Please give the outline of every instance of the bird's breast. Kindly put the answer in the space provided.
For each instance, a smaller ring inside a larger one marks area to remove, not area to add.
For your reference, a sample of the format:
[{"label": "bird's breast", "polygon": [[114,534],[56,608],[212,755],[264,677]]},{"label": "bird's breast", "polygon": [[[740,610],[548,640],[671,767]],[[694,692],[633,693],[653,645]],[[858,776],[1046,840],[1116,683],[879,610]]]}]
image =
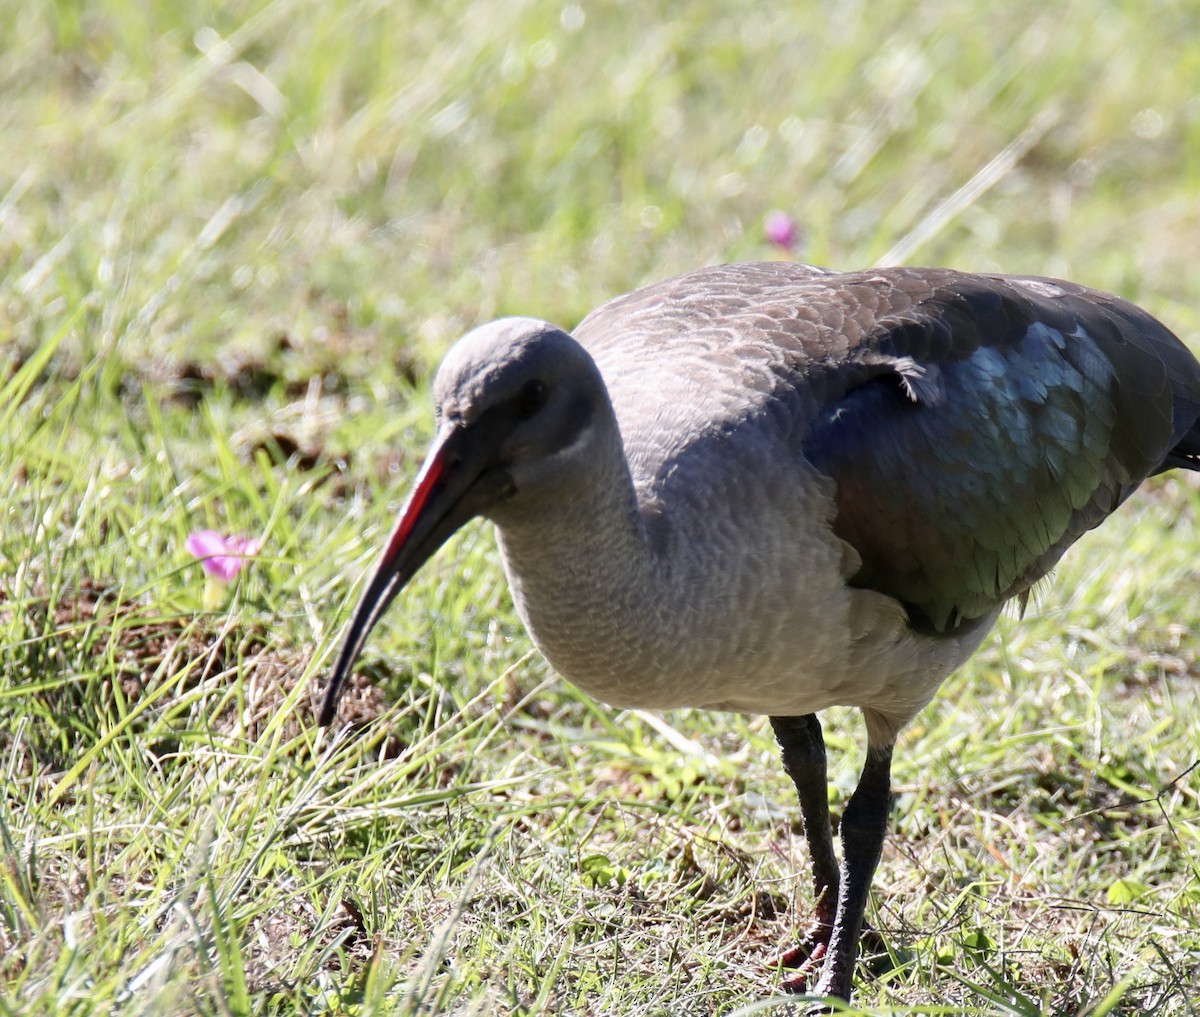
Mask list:
[{"label": "bird's breast", "polygon": [[669,480],[658,487],[651,525],[613,527],[598,522],[614,516],[610,508],[588,513],[601,492],[576,500],[579,518],[560,510],[533,527],[500,524],[497,535],[516,608],[538,648],[558,673],[600,701],[619,707],[655,708],[693,707],[773,714],[805,714],[836,704],[857,705],[911,717],[960,659],[944,661],[922,652],[897,601],[846,584],[858,565],[852,550],[832,533],[833,494],[830,483],[797,459],[781,471],[778,449],[736,447],[735,443],[697,458],[679,457]]}]

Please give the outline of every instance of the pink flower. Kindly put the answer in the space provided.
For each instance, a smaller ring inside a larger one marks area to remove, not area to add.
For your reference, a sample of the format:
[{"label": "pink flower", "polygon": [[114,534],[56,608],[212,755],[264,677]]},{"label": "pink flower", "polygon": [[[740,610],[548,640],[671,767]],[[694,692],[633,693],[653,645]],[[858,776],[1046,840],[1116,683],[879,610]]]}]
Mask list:
[{"label": "pink flower", "polygon": [[799,235],[799,230],[794,219],[784,211],[773,211],[767,215],[764,221],[764,234],[768,242],[786,252],[791,252],[796,245]]},{"label": "pink flower", "polygon": [[199,559],[202,567],[207,574],[223,582],[231,581],[246,563],[248,558],[257,554],[261,547],[261,540],[236,536],[227,537],[212,530],[202,530],[190,533],[185,543],[186,550]]}]

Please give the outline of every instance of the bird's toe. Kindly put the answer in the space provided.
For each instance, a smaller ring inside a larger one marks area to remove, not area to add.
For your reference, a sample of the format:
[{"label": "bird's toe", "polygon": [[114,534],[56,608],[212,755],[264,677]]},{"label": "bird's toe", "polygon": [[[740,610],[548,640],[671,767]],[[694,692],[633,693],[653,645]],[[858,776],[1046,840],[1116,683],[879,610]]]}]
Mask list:
[{"label": "bird's toe", "polygon": [[[824,945],[820,945],[808,955],[798,962],[789,964],[781,962],[781,966],[787,969],[782,979],[781,986],[785,993],[799,994],[805,992],[810,980],[815,978],[819,974],[823,957],[826,949]],[[785,959],[799,948],[795,948],[784,955]]]},{"label": "bird's toe", "polygon": [[832,933],[832,927],[828,922],[814,921],[804,933],[796,944],[786,949],[774,959],[771,967],[789,969],[802,969],[817,965],[827,949]]},{"label": "bird's toe", "polygon": [[[781,986],[783,991],[790,994],[809,994],[827,999],[850,1000],[854,965],[845,957],[830,955],[831,927],[825,923],[815,922],[806,932],[798,944],[786,950],[776,958],[775,967],[784,969]],[[859,942],[861,951],[867,954],[886,953],[886,948],[880,932],[865,924]],[[803,1010],[805,1017],[836,1012],[821,1004]]]},{"label": "bird's toe", "polygon": [[798,943],[782,952],[775,960],[773,966],[776,970],[783,969],[782,988],[784,992],[797,994],[805,992],[810,982],[819,977],[831,934],[830,927],[815,923],[805,934]]}]

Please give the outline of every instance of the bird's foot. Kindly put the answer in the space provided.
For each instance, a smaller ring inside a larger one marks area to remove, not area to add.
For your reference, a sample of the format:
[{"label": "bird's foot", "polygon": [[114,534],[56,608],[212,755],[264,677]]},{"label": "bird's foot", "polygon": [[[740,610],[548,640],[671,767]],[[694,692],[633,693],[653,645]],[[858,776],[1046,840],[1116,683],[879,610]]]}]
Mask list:
[{"label": "bird's foot", "polygon": [[792,959],[792,953],[799,953],[799,948],[787,951],[781,959],[781,965],[790,969],[783,975],[781,987],[784,992],[798,994],[805,992],[810,980],[819,977],[827,946],[819,943],[803,960],[789,964],[785,962]]},{"label": "bird's foot", "polygon": [[787,969],[782,982],[783,991],[791,993],[803,993],[811,980],[819,976],[832,933],[832,927],[828,923],[817,921],[808,928],[798,943],[786,950],[775,959],[773,967]]},{"label": "bird's foot", "polygon": [[[781,987],[784,992],[798,994],[808,991],[810,984],[815,984],[814,994],[849,999],[849,975],[837,970],[826,971],[826,959],[832,934],[831,925],[815,921],[805,933],[798,944],[786,950],[776,958],[773,967],[785,969]],[[886,952],[883,937],[870,925],[864,924],[859,941],[859,949],[863,954],[872,955]],[[814,1014],[831,1012],[819,1009],[808,1012]]]}]

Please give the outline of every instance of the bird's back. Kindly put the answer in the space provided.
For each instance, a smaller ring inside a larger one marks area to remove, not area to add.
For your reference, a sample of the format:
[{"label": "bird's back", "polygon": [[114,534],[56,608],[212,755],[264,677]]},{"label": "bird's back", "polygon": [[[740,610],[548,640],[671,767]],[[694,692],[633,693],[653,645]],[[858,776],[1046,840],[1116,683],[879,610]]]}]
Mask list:
[{"label": "bird's back", "polygon": [[725,265],[693,272],[616,298],[591,313],[574,332],[598,363],[610,391],[640,498],[671,503],[661,492],[681,471],[736,485],[738,456],[769,448],[763,460],[779,464],[781,447],[834,483],[834,530],[862,559],[851,584],[887,594],[903,604],[915,629],[942,634],[991,616],[997,604],[1027,591],[1078,537],[1109,514],[1148,476],[1172,466],[1194,467],[1200,448],[1200,365],[1177,338],[1151,316],[1117,297],[1066,282],[1030,277],[979,276],[940,269],[883,269],[841,274],[783,262]]}]

